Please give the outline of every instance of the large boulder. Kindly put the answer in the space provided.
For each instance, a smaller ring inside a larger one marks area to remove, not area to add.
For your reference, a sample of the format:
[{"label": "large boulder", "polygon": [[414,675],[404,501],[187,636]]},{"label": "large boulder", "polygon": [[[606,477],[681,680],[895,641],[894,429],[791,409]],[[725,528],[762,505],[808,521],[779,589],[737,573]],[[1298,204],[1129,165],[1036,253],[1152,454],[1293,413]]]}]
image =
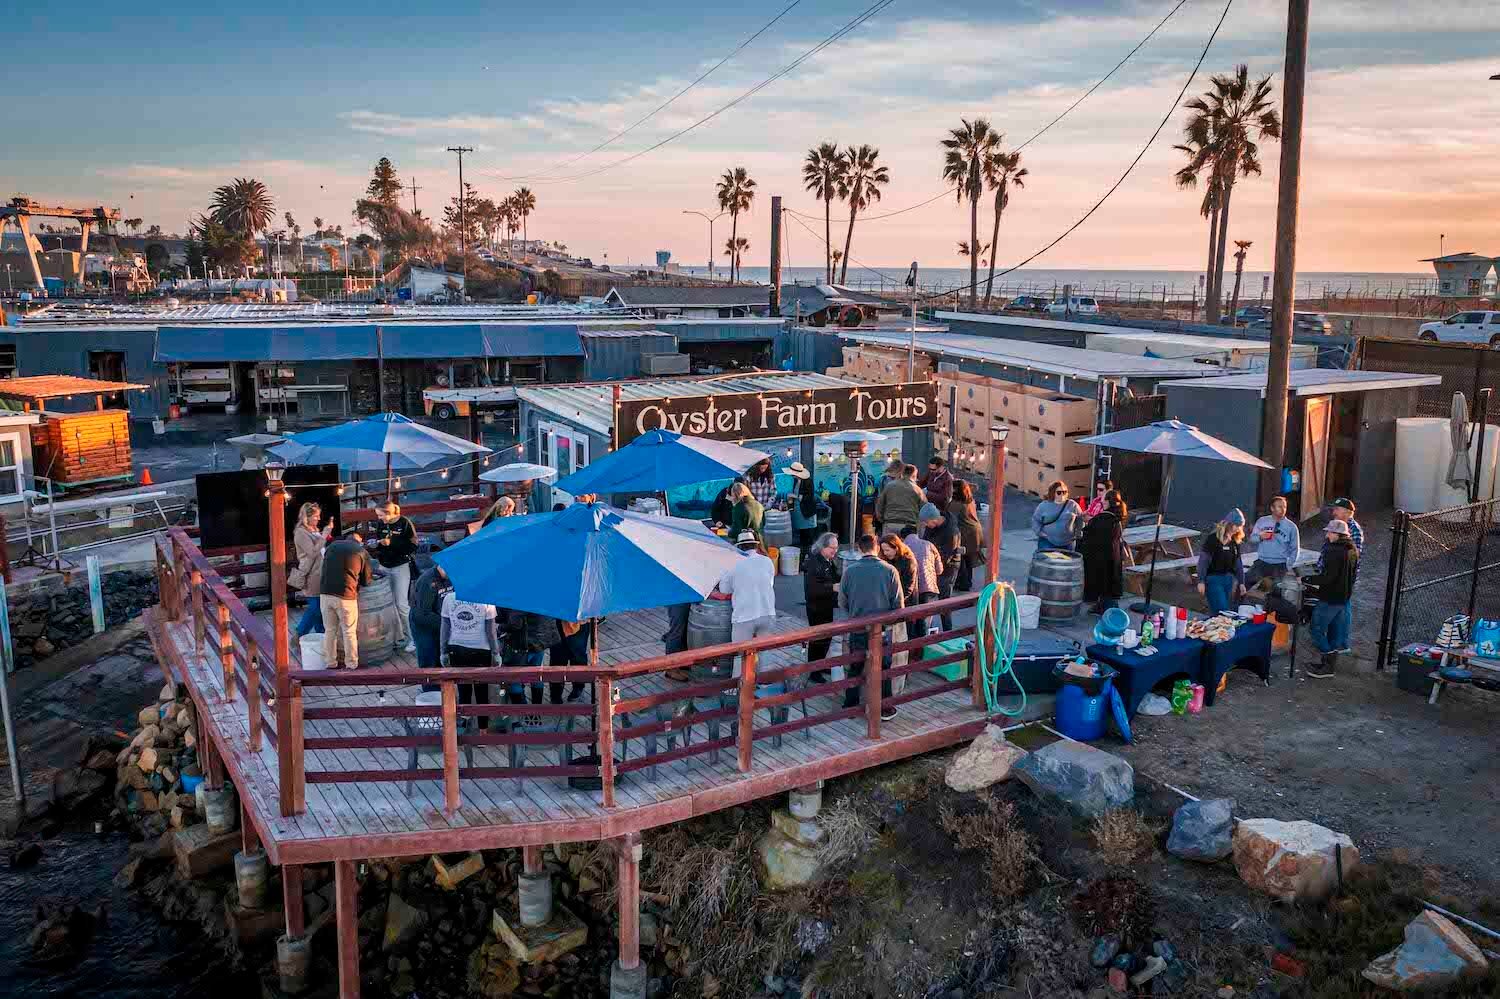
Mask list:
[{"label": "large boulder", "polygon": [[1086,744],[1066,739],[1046,746],[1024,757],[1015,767],[1014,773],[1036,794],[1057,798],[1085,817],[1097,818],[1109,811],[1129,805],[1134,798],[1133,769],[1127,761]]},{"label": "large boulder", "polygon": [[822,848],[827,834],[814,820],[798,819],[785,810],[778,809],[772,815],[772,827],[756,844],[766,887],[774,889],[799,887],[814,883],[822,873]]},{"label": "large boulder", "polygon": [[1167,845],[1168,852],[1181,858],[1204,861],[1218,861],[1230,855],[1232,849],[1233,811],[1235,803],[1233,799],[1205,799],[1183,803],[1174,813]]},{"label": "large boulder", "polygon": [[1325,898],[1336,885],[1341,870],[1346,873],[1359,863],[1360,855],[1349,836],[1308,821],[1285,822],[1267,818],[1241,820],[1236,824],[1232,838],[1233,860],[1239,876],[1251,888],[1284,900]]},{"label": "large boulder", "polygon": [[1436,912],[1425,910],[1405,927],[1403,943],[1394,950],[1375,959],[1362,972],[1363,977],[1378,986],[1400,992],[1432,991],[1448,987],[1465,977],[1482,975],[1488,970],[1488,963],[1483,953],[1453,922]]},{"label": "large boulder", "polygon": [[1028,754],[1025,750],[1007,741],[1001,728],[988,724],[984,731],[973,740],[970,745],[956,756],[947,769],[945,780],[950,789],[960,792],[976,791],[1008,779],[1015,764]]},{"label": "large boulder", "polygon": [[389,898],[385,916],[382,948],[387,951],[401,947],[414,938],[426,924],[427,917],[425,912],[410,905],[399,894],[392,892]]}]

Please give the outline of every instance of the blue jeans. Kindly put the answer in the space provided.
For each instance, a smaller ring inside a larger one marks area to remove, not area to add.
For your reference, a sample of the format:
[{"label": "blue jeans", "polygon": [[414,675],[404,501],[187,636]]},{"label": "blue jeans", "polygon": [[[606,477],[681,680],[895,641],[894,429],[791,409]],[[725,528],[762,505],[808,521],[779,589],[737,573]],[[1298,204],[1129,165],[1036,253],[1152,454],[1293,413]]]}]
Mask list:
[{"label": "blue jeans", "polygon": [[[542,666],[546,655],[545,651],[526,652],[518,663],[507,663],[507,665]],[[509,683],[507,687],[507,695],[512,703],[526,703],[526,686],[520,683]],[[534,682],[531,686],[532,697],[531,703],[542,703],[542,684]]]},{"label": "blue jeans", "polygon": [[1335,603],[1321,602],[1313,608],[1309,625],[1309,630],[1313,643],[1321,653],[1327,653],[1348,648],[1351,619],[1350,607],[1348,603]]},{"label": "blue jeans", "polygon": [[319,595],[307,596],[306,607],[295,628],[295,635],[299,639],[310,633],[324,633]]},{"label": "blue jeans", "polygon": [[410,634],[416,647],[417,667],[425,669],[438,668],[440,664],[440,629],[424,627],[414,620],[414,613],[409,618]]},{"label": "blue jeans", "polygon": [[1208,608],[1211,613],[1217,613],[1231,609],[1233,594],[1236,583],[1236,577],[1228,573],[1207,575],[1203,581]]}]

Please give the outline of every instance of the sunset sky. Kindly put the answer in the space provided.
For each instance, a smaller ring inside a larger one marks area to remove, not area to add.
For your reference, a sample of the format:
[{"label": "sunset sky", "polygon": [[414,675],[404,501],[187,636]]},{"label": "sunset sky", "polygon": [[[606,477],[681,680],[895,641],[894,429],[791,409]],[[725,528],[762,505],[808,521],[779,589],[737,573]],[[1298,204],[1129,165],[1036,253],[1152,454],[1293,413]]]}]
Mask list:
[{"label": "sunset sky", "polygon": [[[694,3],[505,5],[265,4],[226,15],[165,3],[142,9],[82,0],[62,17],[38,4],[9,23],[29,44],[6,54],[0,196],[114,205],[174,232],[206,204],[213,187],[236,176],[258,176],[307,230],[316,214],[352,229],[351,208],[378,156],[390,156],[430,217],[457,188],[451,145],[475,146],[465,171],[482,193],[498,197],[525,182],[538,196],[530,233],[599,259],[644,261],[659,247],[686,264],[704,263],[706,227],[682,209],[713,210],[714,178],[730,165],[748,168],[761,194],[742,231],[752,242],[746,265],[765,264],[770,194],[805,214],[821,214],[798,176],[804,151],[822,140],[878,145],[894,177],[876,213],[906,207],[941,192],[939,138],[962,117],[985,116],[1014,144],[1027,138],[1113,66],[1176,3],[898,1],[785,77],[668,146],[588,178],[572,179],[643,149],[744,93],[858,15],[871,0],[802,0],[764,35],[664,112],[596,154],[562,165],[659,104],[786,8],[791,0],[731,5]],[[1500,21],[1493,1],[1318,0],[1313,4],[1299,270],[1424,271],[1444,232],[1447,248],[1500,255],[1500,81]],[[1219,0],[1190,0],[1116,77],[1022,155],[1031,177],[1013,198],[999,240],[1002,266],[1027,255],[1072,223],[1115,181],[1171,105],[1223,7]],[[1174,189],[1180,110],[1132,176],[1096,216],[1034,266],[1127,269],[1201,269],[1207,235],[1194,195]],[[856,227],[853,258],[878,267],[957,266],[968,219],[949,197],[912,213]],[[1280,103],[1285,0],[1236,0],[1190,94],[1240,61],[1273,78]],[[1263,149],[1266,174],[1235,189],[1231,238],[1254,240],[1247,269],[1270,268],[1278,148]],[[791,263],[818,265],[823,249],[806,230],[790,226]]]}]

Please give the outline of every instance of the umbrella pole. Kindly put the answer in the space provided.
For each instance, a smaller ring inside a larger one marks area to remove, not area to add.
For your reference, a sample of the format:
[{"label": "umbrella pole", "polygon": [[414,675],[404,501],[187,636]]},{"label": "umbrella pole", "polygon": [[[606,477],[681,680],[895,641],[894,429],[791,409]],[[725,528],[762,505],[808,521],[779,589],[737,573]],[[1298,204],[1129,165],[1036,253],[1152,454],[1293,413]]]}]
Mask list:
[{"label": "umbrella pole", "polygon": [[390,453],[387,453],[386,460],[386,480],[387,500],[393,499],[392,480],[392,457]]},{"label": "umbrella pole", "polygon": [[1143,614],[1149,614],[1153,611],[1152,596],[1154,581],[1154,573],[1160,541],[1160,533],[1165,511],[1169,497],[1172,479],[1175,469],[1175,464],[1171,455],[1166,455],[1164,459],[1165,471],[1161,498],[1159,503],[1147,582],[1143,601],[1132,605],[1131,609]]}]

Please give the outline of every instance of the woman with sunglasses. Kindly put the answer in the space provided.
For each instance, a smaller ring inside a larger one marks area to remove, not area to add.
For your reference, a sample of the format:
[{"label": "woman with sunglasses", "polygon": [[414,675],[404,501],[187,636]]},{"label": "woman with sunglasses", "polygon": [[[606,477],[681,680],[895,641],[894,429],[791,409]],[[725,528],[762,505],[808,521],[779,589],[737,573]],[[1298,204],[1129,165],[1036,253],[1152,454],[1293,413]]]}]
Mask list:
[{"label": "woman with sunglasses", "polygon": [[1083,513],[1078,504],[1069,497],[1069,487],[1059,479],[1051,483],[1047,490],[1047,498],[1038,504],[1032,515],[1031,527],[1036,538],[1038,550],[1073,551],[1083,520]]}]

